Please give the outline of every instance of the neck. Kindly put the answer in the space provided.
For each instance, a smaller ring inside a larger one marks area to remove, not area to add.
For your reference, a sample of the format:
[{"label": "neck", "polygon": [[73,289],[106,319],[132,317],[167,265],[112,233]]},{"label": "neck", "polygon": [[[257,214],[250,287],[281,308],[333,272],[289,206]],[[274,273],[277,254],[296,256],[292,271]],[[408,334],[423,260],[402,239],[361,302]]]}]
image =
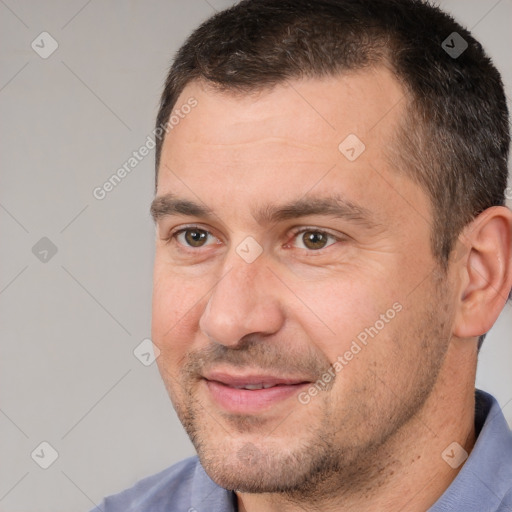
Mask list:
[{"label": "neck", "polygon": [[336,474],[322,484],[322,489],[315,489],[314,496],[309,502],[302,496],[299,500],[290,495],[237,493],[239,512],[302,512],[306,509],[312,511],[354,512],[359,510],[386,512],[405,510],[409,512],[423,512],[432,506],[455,479],[463,464],[457,465],[463,454],[462,447],[469,455],[475,442],[474,417],[474,391],[475,365],[472,353],[468,349],[466,360],[461,360],[461,350],[449,349],[441,374],[429,397],[420,411],[385,443],[372,453],[372,466],[379,469],[367,481],[368,485],[347,485],[346,481],[339,481]]}]

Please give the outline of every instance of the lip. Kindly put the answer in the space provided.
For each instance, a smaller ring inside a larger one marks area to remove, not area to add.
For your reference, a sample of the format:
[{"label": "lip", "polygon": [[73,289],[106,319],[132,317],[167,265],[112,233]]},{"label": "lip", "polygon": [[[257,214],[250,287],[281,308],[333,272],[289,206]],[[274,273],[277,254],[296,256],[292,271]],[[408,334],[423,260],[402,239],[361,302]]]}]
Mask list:
[{"label": "lip", "polygon": [[[217,372],[213,372],[204,377],[205,382],[210,396],[215,403],[228,412],[242,414],[257,414],[270,409],[279,403],[299,393],[301,389],[312,383],[302,378],[285,378],[263,374],[235,375]],[[259,384],[271,385],[275,387],[254,390],[238,389],[234,386],[253,385]]]},{"label": "lip", "polygon": [[300,377],[282,377],[260,373],[255,373],[244,375],[238,375],[221,372],[210,372],[202,376],[210,381],[216,381],[231,387],[260,384],[269,385],[292,385],[306,382],[310,382],[308,380]]}]

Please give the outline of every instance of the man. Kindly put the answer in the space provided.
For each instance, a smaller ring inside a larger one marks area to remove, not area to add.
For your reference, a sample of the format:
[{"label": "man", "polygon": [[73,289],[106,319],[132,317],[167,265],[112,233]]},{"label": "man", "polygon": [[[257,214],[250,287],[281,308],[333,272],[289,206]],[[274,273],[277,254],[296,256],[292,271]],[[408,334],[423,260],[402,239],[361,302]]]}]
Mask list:
[{"label": "man", "polygon": [[512,212],[504,206],[509,141],[507,108],[500,75],[470,33],[437,8],[417,0],[246,0],[210,19],[195,31],[180,50],[168,76],[157,120],[156,195],[151,210],[157,225],[152,337],[160,352],[157,363],[175,409],[199,454],[139,483],[131,489],[105,500],[100,508],[105,511],[269,512],[274,511],[512,511],[512,437],[496,400],[474,388],[478,347],[503,308],[512,287]]}]

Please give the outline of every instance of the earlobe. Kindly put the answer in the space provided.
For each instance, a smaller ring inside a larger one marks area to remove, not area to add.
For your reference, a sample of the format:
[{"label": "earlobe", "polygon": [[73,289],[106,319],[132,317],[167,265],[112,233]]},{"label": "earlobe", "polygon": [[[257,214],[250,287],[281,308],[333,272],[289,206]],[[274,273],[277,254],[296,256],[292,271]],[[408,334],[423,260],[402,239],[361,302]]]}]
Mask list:
[{"label": "earlobe", "polygon": [[461,290],[457,314],[454,326],[454,335],[463,338],[477,337],[489,331],[504,307],[512,287],[512,211],[504,206],[498,206],[487,209],[483,212],[470,224],[465,229],[461,236],[466,247],[464,256],[453,263],[459,267],[460,275]]}]

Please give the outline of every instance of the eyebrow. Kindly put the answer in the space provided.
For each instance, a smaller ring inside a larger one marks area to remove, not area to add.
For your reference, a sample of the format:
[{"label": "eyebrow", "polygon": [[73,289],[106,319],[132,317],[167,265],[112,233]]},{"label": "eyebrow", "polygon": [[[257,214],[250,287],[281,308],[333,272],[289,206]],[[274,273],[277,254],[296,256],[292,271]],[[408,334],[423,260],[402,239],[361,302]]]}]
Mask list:
[{"label": "eyebrow", "polygon": [[156,222],[166,216],[178,215],[202,217],[209,218],[215,216],[212,210],[204,205],[195,202],[190,200],[178,198],[173,193],[169,193],[164,195],[156,197],[151,204],[150,211],[154,221]]},{"label": "eyebrow", "polygon": [[[254,218],[260,225],[267,225],[291,219],[314,215],[328,216],[340,218],[371,227],[376,227],[380,225],[376,220],[373,212],[366,208],[342,197],[335,195],[324,197],[314,197],[308,198],[304,197],[281,205],[264,205],[252,214]],[[171,193],[156,197],[153,201],[150,208],[151,214],[155,222],[167,216],[179,215],[209,218],[218,217],[213,210],[203,204],[191,200],[180,198]]]}]

